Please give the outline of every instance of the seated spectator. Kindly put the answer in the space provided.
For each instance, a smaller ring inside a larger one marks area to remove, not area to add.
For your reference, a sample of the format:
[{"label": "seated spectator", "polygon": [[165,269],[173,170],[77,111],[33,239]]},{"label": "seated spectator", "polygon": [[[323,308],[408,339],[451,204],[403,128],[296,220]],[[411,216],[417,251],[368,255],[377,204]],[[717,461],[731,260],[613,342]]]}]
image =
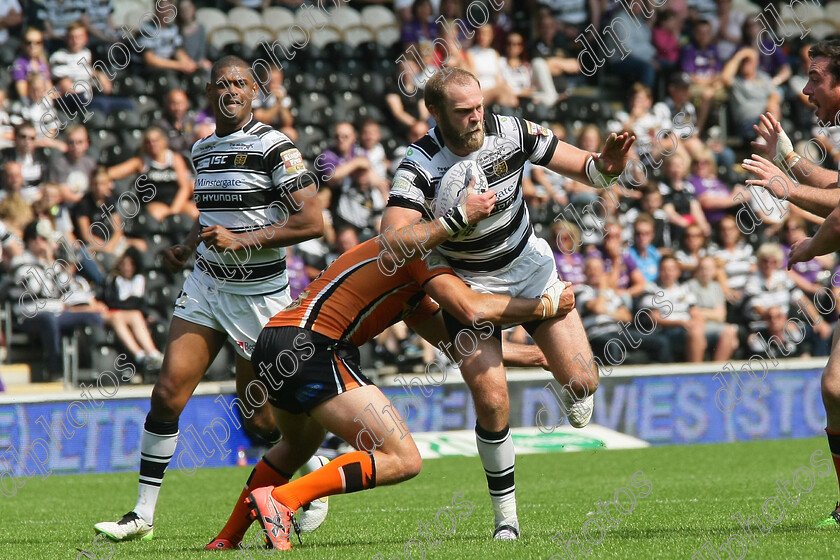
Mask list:
[{"label": "seated spectator", "polygon": [[733,10],[733,0],[716,0],[717,7],[715,15],[708,18],[712,26],[712,33],[716,37],[717,41],[718,50],[722,60],[729,60],[738,49],[741,42],[743,25],[748,16],[741,10]]},{"label": "seated spectator", "polygon": [[[623,258],[631,275],[641,275],[646,283],[655,283],[658,279],[660,264],[662,257],[659,251],[651,244],[655,235],[655,221],[651,215],[642,213],[637,217],[633,227],[633,243],[626,251]],[[631,294],[636,296],[641,294]]]},{"label": "seated spectator", "polygon": [[23,229],[34,217],[32,203],[41,197],[40,189],[32,187],[25,188],[21,163],[9,161],[2,165],[2,175],[3,189],[0,193],[0,220],[4,221],[7,227],[13,231],[18,237],[22,237]]},{"label": "seated spectator", "polygon": [[[570,203],[565,187],[569,179],[565,176],[555,172],[545,167],[533,165],[527,160],[522,175],[530,178],[534,187],[534,192],[525,192],[525,184],[523,180],[523,194],[531,197],[533,204],[529,204],[529,211],[533,211],[543,207],[550,201],[554,201],[564,207]],[[549,128],[559,141],[566,141],[567,136],[565,127],[560,123],[549,123]]]},{"label": "seated spectator", "polygon": [[387,194],[383,195],[381,190],[373,184],[374,178],[371,169],[356,169],[344,181],[340,189],[334,192],[338,199],[334,207],[334,214],[338,227],[349,224],[356,228],[365,240],[375,236],[378,229],[377,225],[385,206]]},{"label": "seated spectator", "polygon": [[192,199],[194,184],[190,177],[187,165],[183,157],[169,148],[165,134],[159,128],[151,127],[145,133],[140,155],[109,168],[108,174],[112,180],[141,174],[146,175],[148,182],[154,185],[155,196],[145,204],[144,208],[154,219],[161,221],[170,215],[185,214],[194,219],[198,219],[198,211]]},{"label": "seated spectator", "polygon": [[485,105],[497,104],[507,107],[517,107],[519,102],[511,86],[506,83],[501,75],[501,55],[492,46],[494,38],[492,25],[488,24],[481,27],[476,31],[475,42],[466,52],[467,59],[471,66],[471,70],[477,77],[481,85]]},{"label": "seated spectator", "polygon": [[788,259],[790,252],[790,247],[795,243],[808,237],[807,225],[804,219],[798,216],[789,214],[782,227],[782,242],[781,247],[784,254],[783,267],[799,289],[803,291],[808,299],[813,300],[816,294],[828,281],[835,266],[835,254],[832,253],[815,257],[809,261],[796,263],[788,270]]},{"label": "seated spectator", "polygon": [[169,148],[175,151],[189,161],[191,157],[191,150],[194,143],[193,139],[195,124],[195,119],[189,111],[189,99],[186,93],[180,89],[173,89],[167,93],[164,104],[164,111],[163,116],[153,122],[152,126],[159,128],[166,136]]},{"label": "seated spectator", "polygon": [[612,222],[605,225],[603,242],[599,251],[605,262],[605,267],[608,277],[609,286],[623,296],[627,296],[627,304],[630,305],[631,299],[643,293],[647,283],[643,274],[636,268],[630,266],[625,258],[625,248],[621,227],[618,223]]},{"label": "seated spectator", "polygon": [[[115,207],[118,203],[116,197],[112,195],[113,183],[106,168],[102,167],[96,169],[91,178],[91,187],[88,193],[73,207],[72,212],[76,235],[84,242],[91,251],[108,253],[118,256],[122,255],[128,247],[134,247],[144,252],[148,247],[146,241],[138,238],[128,238],[125,234],[124,224],[119,213],[115,211],[110,213],[106,220],[102,215],[101,205],[107,208]],[[99,224],[94,229],[93,224]]]},{"label": "seated spectator", "polygon": [[814,356],[823,356],[828,355],[832,333],[830,325],[821,318],[813,305],[801,303],[806,297],[783,267],[784,253],[778,244],[768,243],[759,247],[756,253],[758,261],[758,271],[748,279],[744,289],[745,313],[750,330],[754,332],[768,329],[771,309],[778,307],[788,319],[798,316],[808,318],[805,327],[805,337],[810,346],[810,354]]},{"label": "seated spectator", "polygon": [[140,256],[135,248],[128,248],[115,262],[113,268],[106,278],[103,296],[103,300],[109,309],[136,310],[142,312],[147,319],[150,314],[147,303],[146,288],[146,278],[140,271]]},{"label": "seated spectator", "polygon": [[388,159],[384,148],[381,143],[382,136],[379,124],[373,119],[368,118],[362,121],[359,126],[359,144],[365,156],[369,161],[371,167],[373,184],[381,191],[385,199],[387,200],[390,188],[390,181],[388,180],[390,163]]},{"label": "seated spectator", "polygon": [[[658,64],[656,57],[656,49],[653,43],[650,23],[643,13],[645,6],[640,2],[633,2],[630,7],[631,13],[638,21],[643,22],[639,25],[627,24],[628,17],[624,10],[617,10],[612,17],[620,19],[628,29],[621,45],[617,45],[611,36],[605,41],[607,46],[613,50],[612,56],[608,58],[610,70],[627,82],[640,82],[649,89],[654,89]],[[628,49],[624,44],[633,46]],[[614,18],[612,22],[617,22]]]},{"label": "seated spectator", "polygon": [[[696,304],[695,295],[684,285],[679,285],[680,267],[674,257],[664,257],[659,264],[658,283],[653,289],[653,293],[642,298],[639,308],[646,308],[652,312],[656,325],[656,331],[665,335],[669,340],[673,349],[677,350],[684,349],[684,361],[692,363],[702,362],[707,345],[704,316]],[[670,311],[663,312],[664,308]]]},{"label": "seated spectator", "polygon": [[709,255],[706,238],[701,228],[695,224],[687,226],[682,241],[681,248],[675,252],[675,257],[679,264],[682,271],[681,280],[686,281],[692,278],[701,260]]},{"label": "seated spectator", "polygon": [[[111,96],[113,88],[112,83],[105,73],[93,67],[94,62],[91,52],[87,47],[89,38],[87,29],[81,21],[75,21],[67,27],[65,48],[54,51],[49,60],[53,78],[59,92],[64,97],[63,101],[74,111],[82,114],[100,111],[106,114],[119,110],[133,110],[134,104],[131,99]],[[111,67],[107,62],[105,67]]]},{"label": "seated spectator", "polygon": [[739,345],[739,333],[736,325],[726,323],[727,310],[726,305],[726,299],[721,286],[715,279],[717,275],[717,264],[712,256],[701,256],[694,277],[685,284],[686,288],[696,299],[696,307],[705,322],[705,335],[709,345],[715,348],[712,355],[713,361],[724,362],[729,360]]},{"label": "seated spectator", "polygon": [[[568,85],[565,80],[564,75],[572,75],[571,81],[577,80],[574,76],[580,74],[580,67],[576,57],[566,55],[573,49],[579,47],[573,43],[569,43],[566,36],[559,29],[557,20],[553,18],[545,8],[540,8],[537,18],[537,36],[528,49],[532,56],[544,59],[552,76],[556,77],[555,84],[555,91],[564,92]],[[577,35],[570,40],[574,41]]]},{"label": "seated spectator", "polygon": [[652,217],[654,221],[654,236],[651,244],[664,254],[670,254],[677,237],[672,231],[672,225],[668,214],[663,208],[663,196],[656,181],[652,181],[642,189],[642,197],[637,208],[630,208],[622,217],[626,228],[632,229],[638,217],[642,214],[646,214]]},{"label": "seated spectator", "polygon": [[261,86],[258,97],[252,103],[253,114],[257,120],[275,127],[295,142],[297,138],[297,133],[293,126],[294,120],[291,112],[292,100],[283,84],[284,80],[283,70],[272,65],[270,78],[267,84],[267,92]]},{"label": "seated spectator", "polygon": [[310,277],[307,267],[303,259],[294,246],[286,247],[286,270],[289,283],[289,290],[290,296],[293,301],[305,290],[314,277]]},{"label": "seated spectator", "polygon": [[0,88],[0,150],[14,146],[14,130],[12,125],[11,106],[5,91]]},{"label": "seated spectator", "polygon": [[719,274],[718,280],[722,287],[727,300],[731,303],[741,303],[743,295],[743,290],[749,278],[756,270],[756,262],[752,247],[743,240],[741,232],[733,216],[725,216],[720,222],[719,227],[720,244],[710,250],[712,255],[717,261]]},{"label": "seated spectator", "polygon": [[391,82],[391,88],[385,93],[385,102],[391,114],[403,132],[408,133],[409,129],[420,123],[428,123],[430,116],[423,100],[422,90],[425,84],[425,74],[413,57],[405,57],[398,69],[397,78]]},{"label": "seated spectator", "polygon": [[60,119],[64,118],[63,113],[56,113],[54,100],[47,96],[47,82],[39,73],[31,73],[26,77],[27,87],[27,96],[12,103],[10,119],[13,124],[17,125],[26,123],[34,126],[36,133],[35,148],[56,148],[60,150],[67,148],[62,141],[50,136],[57,136],[60,125]]},{"label": "seated spectator", "polygon": [[[335,124],[334,133],[335,144],[323,152],[322,167],[328,170],[331,175],[326,184],[333,189],[341,186],[352,172],[370,169],[370,160],[364,155],[364,151],[356,142],[357,138],[355,129],[351,123],[345,121]],[[338,202],[334,196],[333,205]]]},{"label": "seated spectator", "polygon": [[25,251],[10,262],[10,274],[14,281],[10,294],[13,304],[13,313],[20,330],[32,336],[33,340],[40,340],[43,346],[47,376],[46,381],[60,378],[64,369],[61,350],[61,337],[87,325],[100,329],[104,326],[104,320],[100,312],[91,312],[66,305],[63,298],[69,291],[69,278],[64,274],[56,278],[63,271],[53,272],[52,267],[56,264],[54,244],[50,240],[52,229],[44,222],[32,221],[23,232]]},{"label": "seated spectator", "polygon": [[52,86],[50,69],[44,47],[44,35],[40,30],[30,27],[24,31],[20,57],[15,60],[12,66],[12,74],[18,99],[23,99],[27,97],[28,89],[27,77],[31,73],[41,74],[47,84],[48,91]]},{"label": "seated spectator", "polygon": [[[472,45],[473,33],[473,28],[465,14],[463,4],[461,0],[441,0],[439,6],[439,17],[434,21],[438,21],[443,18],[438,31],[440,37],[441,28],[451,29],[457,32],[454,39],[457,43],[454,50],[460,50],[468,48]],[[462,25],[457,25],[456,20],[462,22]],[[470,37],[467,37],[467,33],[470,33]],[[448,38],[447,41],[453,40]]]},{"label": "seated spectator", "polygon": [[40,198],[40,193],[37,189],[44,180],[48,164],[48,156],[44,150],[36,147],[37,132],[35,126],[27,122],[14,126],[15,133],[14,146],[0,152],[0,159],[4,162],[14,161],[20,164],[24,180],[23,194],[28,200],[33,201]]},{"label": "seated spectator", "polygon": [[698,135],[703,133],[711,110],[725,101],[727,97],[726,89],[721,87],[720,80],[720,75],[722,68],[722,60],[717,50],[710,22],[702,19],[695,22],[692,31],[692,39],[690,43],[682,47],[680,55],[680,70],[690,76],[692,83],[690,93],[693,104],[699,108],[696,127]]},{"label": "seated spectator", "polygon": [[[500,73],[503,80],[510,86],[517,98],[529,100],[546,107],[552,106],[558,99],[557,93],[545,60],[535,57],[530,64],[526,58],[524,38],[520,33],[514,32],[507,35],[505,50],[505,56],[500,59]],[[533,118],[542,118],[542,115],[534,115]]]},{"label": "seated spectator", "polygon": [[[664,100],[660,101],[653,106],[652,113],[659,115],[667,115],[667,129],[672,131],[671,139],[676,137],[679,142],[676,151],[666,158],[666,162],[678,154],[688,157],[691,154],[703,149],[703,145],[696,130],[697,118],[696,108],[691,101],[690,88],[692,82],[690,76],[683,72],[674,72],[668,81],[667,94]],[[662,136],[661,145],[668,150],[672,149],[671,141]]]},{"label": "seated spectator", "polygon": [[81,18],[84,11],[84,4],[79,2],[75,2],[64,0],[41,0],[45,9],[44,28],[48,48],[52,50],[64,39],[69,25]]},{"label": "seated spectator", "polygon": [[66,134],[68,149],[66,153],[56,152],[50,158],[46,176],[49,182],[62,184],[61,196],[64,203],[71,204],[77,203],[89,190],[91,176],[97,166],[95,159],[90,154],[90,144],[87,130],[82,124],[68,126]]},{"label": "seated spectator", "polygon": [[580,229],[574,224],[565,220],[559,220],[552,223],[551,230],[550,243],[559,276],[564,281],[577,285],[584,282],[583,268],[584,258],[580,251],[583,238]]},{"label": "seated spectator", "polygon": [[66,304],[72,309],[100,314],[106,326],[113,330],[122,347],[130,353],[132,361],[146,370],[159,370],[163,362],[163,355],[156,346],[151,336],[143,313],[139,310],[122,308],[112,309],[105,303],[97,299],[93,290],[85,279],[75,274],[76,268],[69,264],[64,267],[69,276],[71,292],[70,296],[66,298]]},{"label": "seated spectator", "polygon": [[663,210],[668,214],[670,222],[683,229],[692,224],[698,225],[705,236],[711,235],[711,228],[707,221],[701,205],[696,198],[693,184],[687,180],[690,158],[684,152],[677,152],[667,159],[664,164],[665,180],[659,187],[665,191]]},{"label": "seated spectator", "polygon": [[[649,360],[661,363],[673,363],[673,355],[669,339],[656,332],[642,333],[633,326],[633,315],[624,303],[623,299],[610,285],[604,262],[599,256],[587,257],[583,268],[585,283],[575,289],[575,304],[580,314],[582,323],[595,355],[611,364],[620,363],[618,354],[622,354],[622,346],[634,345],[628,341],[626,345],[625,340],[639,341],[638,349],[647,353]],[[617,340],[621,345],[617,347],[613,339]],[[623,328],[621,323],[627,324]]]},{"label": "seated spectator", "polygon": [[594,22],[596,28],[600,28],[601,18],[604,10],[602,4],[596,0],[541,0],[540,4],[548,9],[547,13],[540,10],[539,18],[552,18],[556,20],[560,31],[565,38],[568,45],[567,50],[580,48],[575,43],[575,39],[583,33],[590,22]]},{"label": "seated spectator", "polygon": [[207,52],[207,34],[206,30],[202,24],[196,21],[196,7],[192,0],[181,0],[178,4],[178,13],[176,18],[178,29],[183,41],[183,48],[189,58],[196,62],[201,69],[209,72],[213,63],[208,59]]},{"label": "seated spectator", "polygon": [[737,52],[725,65],[721,77],[723,84],[730,89],[729,109],[733,119],[733,132],[739,136],[744,143],[755,138],[755,133],[752,127],[759,123],[759,116],[769,111],[776,119],[781,119],[781,98],[771,80],[770,76],[758,69],[758,51],[751,47],[745,47]]},{"label": "seated spectator", "polygon": [[90,35],[96,43],[112,44],[120,40],[117,34],[117,30],[112,17],[114,6],[113,0],[89,0],[86,5],[86,8],[80,19],[83,24]]},{"label": "seated spectator", "polygon": [[[664,104],[654,104],[651,89],[638,82],[632,86],[628,100],[628,111],[617,111],[615,119],[608,122],[608,131],[618,133],[625,131],[633,133],[636,137],[636,149],[640,157],[641,161],[649,165],[654,161],[661,162],[665,157],[658,148],[660,144],[655,141],[658,133],[663,130],[671,130],[672,125],[670,112]],[[670,149],[669,141],[665,139],[663,148]]]},{"label": "seated spectator", "polygon": [[651,40],[656,50],[656,60],[662,78],[667,78],[678,67],[680,52],[680,38],[683,21],[676,12],[669,8],[665,8],[657,12],[654,26],[651,32]]},{"label": "seated spectator", "polygon": [[429,132],[429,125],[424,121],[418,121],[407,130],[404,146],[400,146],[395,149],[389,165],[389,176],[393,177],[398,167],[405,155],[410,145],[418,141]]},{"label": "seated spectator", "polygon": [[727,211],[742,205],[744,201],[749,202],[751,193],[741,185],[737,185],[731,190],[717,175],[717,169],[714,158],[709,149],[696,154],[692,166],[693,173],[689,179],[693,186],[695,194],[704,212],[707,221],[713,226],[717,225],[727,213]]},{"label": "seated spectator", "polygon": [[[599,189],[571,179],[566,181],[564,188],[569,200],[574,206],[582,208],[599,198]],[[588,124],[582,128],[577,137],[575,145],[582,150],[599,152],[603,144],[603,136],[598,126],[593,124]]]},{"label": "seated spectator", "polygon": [[[743,21],[741,40],[741,47],[757,47],[760,42],[759,55],[759,69],[771,77],[773,85],[778,88],[787,82],[793,74],[785,49],[778,48],[774,43],[769,33],[760,33],[765,29],[764,25],[753,17],[748,17]],[[806,72],[809,65],[805,64]],[[808,112],[813,113],[813,109]],[[802,90],[801,86],[798,91]]]},{"label": "seated spectator", "polygon": [[191,58],[184,49],[183,39],[178,28],[174,23],[167,3],[157,2],[155,6],[155,14],[160,25],[150,21],[138,32],[137,42],[143,47],[142,54],[146,72],[155,75],[163,74],[175,77],[179,74],[191,75],[200,69],[197,62]]},{"label": "seated spectator", "polygon": [[746,341],[750,352],[764,358],[773,359],[789,358],[801,356],[804,350],[799,343],[803,342],[805,335],[804,321],[796,317],[792,322],[788,322],[788,315],[779,307],[773,307],[767,311],[767,327],[758,333],[750,333]]},{"label": "seated spectator", "polygon": [[430,43],[438,36],[438,26],[435,22],[434,11],[430,0],[414,0],[411,9],[412,15],[412,19],[403,24],[401,34],[401,42],[404,50],[412,45],[423,42]]},{"label": "seated spectator", "polygon": [[16,45],[17,39],[10,36],[9,30],[17,27],[21,25],[23,21],[21,5],[17,0],[7,0],[0,8],[0,44],[9,45]]}]

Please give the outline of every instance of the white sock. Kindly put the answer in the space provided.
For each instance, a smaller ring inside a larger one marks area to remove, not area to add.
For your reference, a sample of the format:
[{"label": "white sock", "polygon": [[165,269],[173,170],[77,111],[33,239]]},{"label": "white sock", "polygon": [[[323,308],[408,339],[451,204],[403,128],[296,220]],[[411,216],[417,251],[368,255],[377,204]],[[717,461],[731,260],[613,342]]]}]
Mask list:
[{"label": "white sock", "polygon": [[306,475],[322,467],[323,466],[321,460],[316,456],[312,456],[298,471],[301,477],[302,476]]},{"label": "white sock", "polygon": [[485,472],[494,513],[495,526],[504,523],[518,528],[518,523],[516,511],[515,487],[514,478],[515,452],[509,426],[498,432],[491,432],[484,429],[476,423],[476,442],[478,450]]},{"label": "white sock", "polygon": [[141,440],[141,460],[138,490],[138,499],[134,511],[150,525],[152,525],[157,501],[164,474],[176,448],[178,436],[178,422],[161,422],[152,419],[147,415]]}]

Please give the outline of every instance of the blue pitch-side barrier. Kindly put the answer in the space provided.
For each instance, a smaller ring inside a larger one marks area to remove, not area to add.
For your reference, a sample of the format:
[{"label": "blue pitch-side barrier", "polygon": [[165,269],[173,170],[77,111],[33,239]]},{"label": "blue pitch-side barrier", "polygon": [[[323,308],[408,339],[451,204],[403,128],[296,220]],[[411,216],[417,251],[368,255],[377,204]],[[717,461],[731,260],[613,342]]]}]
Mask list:
[{"label": "blue pitch-side barrier", "polygon": [[[826,359],[782,362],[768,370],[765,394],[761,397],[748,376],[742,375],[742,392],[733,392],[737,405],[721,389],[721,380],[734,384],[730,372],[714,377],[722,369],[711,364],[614,368],[610,376],[603,377],[597,396],[593,422],[655,444],[709,443],[818,436],[824,434],[825,415],[820,395],[820,374]],[[139,444],[149,400],[150,388],[122,386],[112,398],[88,399],[63,395],[39,396],[0,396],[0,481],[6,472],[18,477],[137,470],[139,463]],[[178,468],[189,474],[197,468],[235,465],[238,448],[253,445],[241,429],[241,418],[226,411],[221,402],[229,404],[235,396],[233,383],[211,383],[200,386],[181,417],[178,449],[170,469]],[[384,393],[410,410],[408,425],[411,431],[439,431],[472,429],[476,423],[471,398],[459,376],[450,375],[442,385],[427,386],[428,398],[414,385],[415,398],[410,400],[402,385],[385,383]],[[544,431],[549,431],[558,417],[558,404],[551,393],[543,389],[550,380],[548,372],[529,370],[510,374],[511,427],[536,426],[538,414]],[[47,422],[53,423],[52,438],[45,428]],[[725,413],[716,406],[716,394],[723,409],[732,408]],[[406,375],[405,382],[424,375]]]}]

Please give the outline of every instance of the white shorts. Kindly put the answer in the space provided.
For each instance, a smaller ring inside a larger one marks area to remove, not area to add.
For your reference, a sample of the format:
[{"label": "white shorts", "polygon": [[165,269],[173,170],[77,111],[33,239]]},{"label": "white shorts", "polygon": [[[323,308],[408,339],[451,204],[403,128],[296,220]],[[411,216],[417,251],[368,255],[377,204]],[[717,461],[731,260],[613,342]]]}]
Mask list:
[{"label": "white shorts", "polygon": [[532,235],[522,254],[504,268],[488,273],[474,273],[457,269],[453,266],[456,273],[474,290],[480,292],[507,295],[514,297],[527,298],[540,297],[550,285],[559,278],[553,254],[547,242]]},{"label": "white shorts", "polygon": [[288,286],[274,294],[254,296],[228,293],[218,290],[211,294],[208,289],[208,282],[203,282],[196,276],[205,274],[195,269],[187,278],[175,302],[174,316],[189,322],[204,326],[227,334],[239,355],[249,360],[258,336],[271,317],[288,306],[291,302]]}]

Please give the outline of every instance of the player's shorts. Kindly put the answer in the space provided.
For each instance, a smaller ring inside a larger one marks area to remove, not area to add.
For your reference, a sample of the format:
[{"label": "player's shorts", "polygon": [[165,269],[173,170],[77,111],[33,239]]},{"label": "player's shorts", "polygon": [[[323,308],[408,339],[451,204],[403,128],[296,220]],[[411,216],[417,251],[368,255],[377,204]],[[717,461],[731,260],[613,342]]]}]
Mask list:
[{"label": "player's shorts", "polygon": [[559,278],[553,254],[548,244],[545,240],[532,235],[523,252],[506,267],[490,272],[475,273],[458,269],[457,264],[453,262],[449,263],[458,275],[473,289],[479,292],[508,295],[512,297],[529,298],[540,297],[551,284]]},{"label": "player's shorts", "polygon": [[361,371],[359,349],[347,341],[339,341],[307,329],[289,326],[264,328],[258,338],[251,358],[256,377],[266,385],[269,402],[276,407],[294,414],[306,413],[319,404],[347,391],[373,384]]},{"label": "player's shorts", "polygon": [[[478,292],[506,295],[513,297],[528,298],[540,297],[550,285],[559,279],[554,256],[547,241],[532,234],[523,252],[507,266],[489,273],[476,273],[453,268],[458,276],[473,289]],[[463,327],[450,315],[444,311],[444,319],[450,338]],[[539,324],[539,321],[523,324],[527,331],[532,334]],[[500,337],[494,330],[494,336]],[[450,261],[450,265],[456,264]]]},{"label": "player's shorts", "polygon": [[236,348],[237,354],[249,360],[257,339],[264,325],[275,315],[291,303],[288,286],[273,294],[255,296],[236,294],[216,290],[210,291],[211,280],[202,282],[199,276],[205,274],[198,270],[193,270],[186,280],[175,302],[174,316],[189,322],[204,326],[227,334],[228,338]]}]

